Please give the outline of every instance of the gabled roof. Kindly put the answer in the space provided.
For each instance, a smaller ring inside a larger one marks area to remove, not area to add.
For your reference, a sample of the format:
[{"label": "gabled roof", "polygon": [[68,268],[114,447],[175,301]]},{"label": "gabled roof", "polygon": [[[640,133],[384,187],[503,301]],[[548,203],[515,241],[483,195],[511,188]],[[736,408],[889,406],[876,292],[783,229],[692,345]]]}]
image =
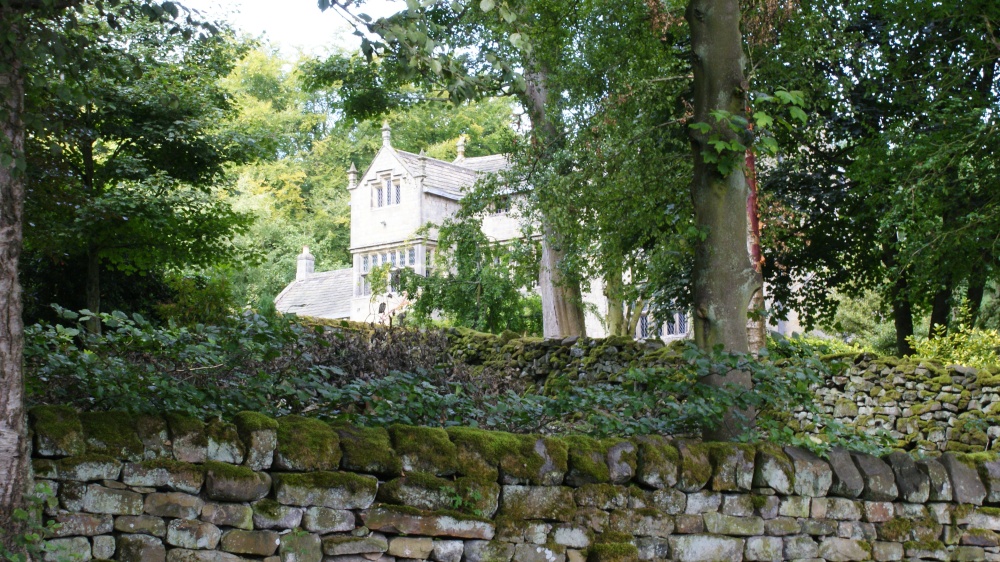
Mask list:
[{"label": "gabled roof", "polygon": [[303,280],[291,282],[275,299],[275,305],[278,312],[309,317],[335,319],[345,319],[350,317],[350,304],[353,293],[352,282],[353,271],[351,268],[310,274]]},{"label": "gabled roof", "polygon": [[496,173],[509,167],[510,163],[507,156],[502,154],[475,157],[466,157],[455,161],[454,164],[468,169],[483,173]]},{"label": "gabled roof", "polygon": [[[440,160],[424,156],[424,190],[458,199],[462,197],[464,189],[475,183],[479,175],[476,171]],[[419,175],[422,156],[396,149],[395,153],[403,165],[412,176]]]}]

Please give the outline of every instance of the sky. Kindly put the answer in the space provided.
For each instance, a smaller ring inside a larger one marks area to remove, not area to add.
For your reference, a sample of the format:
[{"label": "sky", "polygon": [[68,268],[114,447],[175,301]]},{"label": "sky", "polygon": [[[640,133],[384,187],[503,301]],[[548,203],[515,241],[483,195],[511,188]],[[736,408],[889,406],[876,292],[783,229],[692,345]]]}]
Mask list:
[{"label": "sky", "polygon": [[[360,39],[350,34],[352,30],[341,15],[332,9],[322,12],[318,9],[316,0],[283,0],[279,2],[272,0],[180,0],[184,6],[201,12],[210,18],[228,20],[235,28],[255,37],[263,36],[280,49],[283,56],[291,61],[297,58],[299,53],[321,55],[335,48],[351,50],[358,48]],[[394,12],[393,3],[388,0],[377,0],[367,3],[357,11],[368,14],[375,18],[385,16]]]}]

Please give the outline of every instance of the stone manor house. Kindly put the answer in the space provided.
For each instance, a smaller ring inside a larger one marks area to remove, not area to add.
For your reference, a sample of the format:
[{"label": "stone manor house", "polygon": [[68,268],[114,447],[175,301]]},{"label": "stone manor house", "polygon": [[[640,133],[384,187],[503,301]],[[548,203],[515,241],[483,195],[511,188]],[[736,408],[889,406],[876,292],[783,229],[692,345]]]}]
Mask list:
[{"label": "stone manor house", "polygon": [[[497,173],[509,165],[505,155],[464,157],[464,141],[459,140],[457,157],[452,163],[396,149],[391,144],[391,132],[387,124],[382,130],[383,145],[366,171],[361,176],[353,165],[348,172],[351,214],[351,242],[352,268],[322,272],[314,272],[314,258],[306,247],[298,257],[296,277],[275,299],[276,308],[281,313],[328,319],[344,319],[366,322],[387,322],[390,314],[404,310],[408,302],[399,293],[372,296],[368,275],[372,268],[385,264],[398,268],[408,267],[423,275],[431,266],[437,243],[435,230],[417,237],[416,230],[428,223],[438,224],[458,211],[465,190],[473,185],[481,174]],[[483,217],[483,229],[488,238],[499,244],[520,236],[519,218],[514,210],[502,210]],[[690,328],[686,316],[679,314],[660,325],[643,317],[637,328],[636,338],[659,337],[670,339],[686,337]],[[602,315],[608,307],[596,280],[584,296]],[[586,326],[588,335],[598,338],[606,334],[599,317],[588,311]]]}]

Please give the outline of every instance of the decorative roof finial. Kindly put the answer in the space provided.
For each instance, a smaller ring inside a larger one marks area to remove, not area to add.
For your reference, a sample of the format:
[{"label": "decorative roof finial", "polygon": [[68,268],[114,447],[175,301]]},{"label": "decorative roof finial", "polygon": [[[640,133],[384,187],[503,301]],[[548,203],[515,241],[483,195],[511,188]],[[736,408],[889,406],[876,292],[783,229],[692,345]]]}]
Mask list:
[{"label": "decorative roof finial", "polygon": [[390,147],[391,130],[388,121],[384,121],[382,128],[382,134],[383,146]]},{"label": "decorative roof finial", "polygon": [[348,189],[352,189],[356,188],[357,184],[358,176],[358,171],[354,163],[353,160],[351,166],[347,172],[348,176]]},{"label": "decorative roof finial", "polygon": [[419,167],[418,171],[417,176],[422,178],[426,176],[426,159],[427,159],[425,151],[422,148],[419,154]]},{"label": "decorative roof finial", "polygon": [[457,156],[456,160],[460,161],[465,158],[465,149],[466,145],[465,134],[459,136],[456,146]]}]

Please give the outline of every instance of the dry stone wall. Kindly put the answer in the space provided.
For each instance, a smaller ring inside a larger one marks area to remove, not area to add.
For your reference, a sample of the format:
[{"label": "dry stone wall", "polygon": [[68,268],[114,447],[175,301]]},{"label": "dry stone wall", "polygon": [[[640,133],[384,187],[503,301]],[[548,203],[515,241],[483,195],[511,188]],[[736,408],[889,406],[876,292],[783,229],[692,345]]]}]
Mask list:
[{"label": "dry stone wall", "polygon": [[46,520],[59,524],[49,533],[45,560],[113,559],[128,562],[266,561],[271,562],[407,562],[425,560],[440,562],[617,562],[643,560],[711,561],[1000,560],[1000,463],[988,456],[946,455],[918,460],[900,451],[883,458],[837,450],[825,461],[801,449],[733,444],[707,444],[652,436],[603,440],[516,435],[465,428],[363,428],[292,417],[275,420],[245,412],[229,422],[196,420],[172,415],[134,417],[120,413],[79,413],[65,407],[37,407],[31,411],[34,479],[55,491],[56,505],[45,510]]}]

